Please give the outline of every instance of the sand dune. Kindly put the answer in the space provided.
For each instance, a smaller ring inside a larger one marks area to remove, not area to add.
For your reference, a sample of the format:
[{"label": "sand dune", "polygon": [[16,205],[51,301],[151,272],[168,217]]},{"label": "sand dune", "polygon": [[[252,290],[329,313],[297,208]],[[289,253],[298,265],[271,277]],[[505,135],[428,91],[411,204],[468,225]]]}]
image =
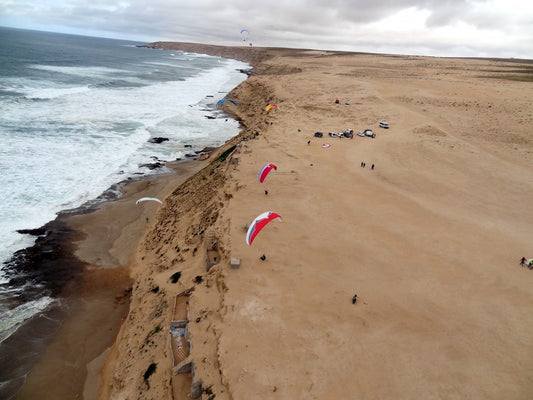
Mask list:
[{"label": "sand dune", "polygon": [[[220,399],[281,398],[450,399],[529,399],[533,391],[532,272],[517,265],[521,255],[532,257],[531,236],[533,229],[533,137],[533,86],[514,71],[531,65],[508,61],[425,58],[274,49],[246,49],[198,47],[166,43],[159,46],[223,55],[253,62],[257,78],[251,77],[228,95],[240,104],[234,112],[243,125],[242,133],[212,155],[207,166],[169,194],[138,248],[131,271],[134,282],[130,311],[103,370],[100,399],[172,399],[172,375],[168,337],[175,294],[194,286],[189,305],[189,328],[195,381],[200,381]],[[245,244],[245,227],[255,216],[268,209],[283,215],[283,221],[269,224],[250,247]],[[357,132],[368,127],[376,132],[376,138],[331,138],[327,134],[349,128]],[[206,247],[215,237],[222,260],[206,273]],[[257,172],[266,161],[278,166],[261,185],[257,179]],[[240,269],[230,269],[230,257],[240,257]],[[379,120],[389,121],[390,129],[379,129]],[[173,284],[169,277],[181,271],[179,282]],[[271,102],[279,106],[266,113],[265,106]],[[314,138],[316,130],[325,133],[323,138]],[[146,377],[150,364],[157,367]],[[357,304],[350,302],[356,292]]]}]

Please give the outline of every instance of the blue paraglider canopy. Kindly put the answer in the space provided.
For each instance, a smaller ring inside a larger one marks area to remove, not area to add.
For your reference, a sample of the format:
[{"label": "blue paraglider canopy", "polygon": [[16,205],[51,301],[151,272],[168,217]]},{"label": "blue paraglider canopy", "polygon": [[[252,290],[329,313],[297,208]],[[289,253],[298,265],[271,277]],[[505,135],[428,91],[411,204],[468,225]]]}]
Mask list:
[{"label": "blue paraglider canopy", "polygon": [[234,100],[225,98],[217,102],[217,108],[223,103],[227,101],[231,102],[232,103],[236,106],[238,106],[236,102]]}]

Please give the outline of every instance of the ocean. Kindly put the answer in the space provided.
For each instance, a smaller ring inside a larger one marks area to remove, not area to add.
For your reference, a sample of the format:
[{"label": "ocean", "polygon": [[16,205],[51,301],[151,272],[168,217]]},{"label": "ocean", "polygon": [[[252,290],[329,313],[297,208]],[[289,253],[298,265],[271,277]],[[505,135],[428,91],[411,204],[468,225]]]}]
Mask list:
[{"label": "ocean", "polygon": [[[91,204],[116,183],[143,175],[170,173],[165,167],[151,169],[154,164],[181,159],[205,146],[219,146],[239,132],[239,123],[216,110],[216,103],[247,77],[241,71],[250,68],[246,63],[211,56],[144,48],[141,43],[127,41],[4,28],[0,27],[0,167],[0,188],[2,200],[0,204],[0,344],[32,318],[48,309],[58,301],[40,282],[17,278],[15,252],[33,245],[36,237],[16,231],[38,228],[55,219],[59,212],[78,208]],[[155,138],[169,139],[160,143],[149,141]]]}]

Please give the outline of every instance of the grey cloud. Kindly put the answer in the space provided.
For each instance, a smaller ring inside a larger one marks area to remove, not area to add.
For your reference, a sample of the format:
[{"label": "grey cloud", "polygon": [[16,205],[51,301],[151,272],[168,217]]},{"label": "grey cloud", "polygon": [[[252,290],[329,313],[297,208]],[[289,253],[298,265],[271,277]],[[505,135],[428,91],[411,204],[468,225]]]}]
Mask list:
[{"label": "grey cloud", "polygon": [[[522,42],[532,38],[530,17],[529,25],[525,18],[510,27],[496,14],[486,10],[481,13],[470,0],[296,0],[289,2],[252,2],[248,0],[198,0],[194,2],[182,0],[92,0],[88,3],[84,0],[49,0],[45,2],[38,0],[28,0],[12,1],[0,0],[3,15],[25,15],[42,25],[62,26],[80,31],[103,32],[104,36],[136,39],[141,38],[146,41],[165,40],[196,41],[218,44],[240,44],[240,29],[246,28],[251,32],[250,41],[261,46],[303,47],[360,50],[364,48],[397,50],[405,52],[412,48],[433,49],[432,54],[442,51],[443,47],[458,48],[456,43],[442,44],[438,42],[417,43],[423,40],[428,41],[429,37],[398,37],[394,27],[384,26],[380,32],[371,32],[369,25],[410,8],[427,11],[426,29],[455,26],[459,21],[481,29],[500,29],[504,32],[520,31]],[[464,51],[477,51],[475,45],[459,44]],[[485,3],[490,0],[479,0],[476,4]]]},{"label": "grey cloud", "polygon": [[[41,5],[34,11],[41,12],[41,17],[55,24],[62,24],[91,29],[102,29],[110,31],[135,30],[138,24],[152,32],[160,31],[159,25],[171,29],[170,33],[187,34],[179,29],[191,29],[196,32],[202,31],[209,35],[210,31],[219,29],[222,34],[226,28],[226,35],[229,39],[228,31],[236,26],[245,26],[268,30],[268,25],[279,31],[289,31],[310,30],[314,27],[326,26],[331,28],[355,24],[364,24],[382,19],[391,14],[410,7],[432,11],[428,20],[429,25],[442,25],[454,20],[466,13],[469,3],[465,0],[377,0],[371,1],[363,0],[297,1],[272,3],[268,2],[254,2],[240,0],[228,1],[182,1],[156,0],[150,2],[135,0],[111,3],[107,0],[94,0],[88,3],[84,0],[72,0]],[[21,13],[25,3],[16,3],[10,7],[18,7]],[[129,5],[121,7],[120,3]]]}]

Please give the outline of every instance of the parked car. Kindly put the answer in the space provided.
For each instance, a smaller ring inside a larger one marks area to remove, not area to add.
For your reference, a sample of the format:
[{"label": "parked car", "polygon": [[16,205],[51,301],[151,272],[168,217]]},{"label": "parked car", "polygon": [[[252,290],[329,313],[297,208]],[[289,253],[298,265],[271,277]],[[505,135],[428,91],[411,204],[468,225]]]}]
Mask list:
[{"label": "parked car", "polygon": [[320,138],[324,137],[323,136],[323,133],[321,132],[317,132],[319,131],[315,132],[314,136]]},{"label": "parked car", "polygon": [[358,135],[364,137],[370,137],[375,138],[376,136],[376,134],[370,129],[365,129],[364,131],[360,132],[358,132]]},{"label": "parked car", "polygon": [[389,128],[389,124],[387,122],[383,121],[381,121],[380,123],[379,121],[379,126],[382,128],[387,129]]}]

